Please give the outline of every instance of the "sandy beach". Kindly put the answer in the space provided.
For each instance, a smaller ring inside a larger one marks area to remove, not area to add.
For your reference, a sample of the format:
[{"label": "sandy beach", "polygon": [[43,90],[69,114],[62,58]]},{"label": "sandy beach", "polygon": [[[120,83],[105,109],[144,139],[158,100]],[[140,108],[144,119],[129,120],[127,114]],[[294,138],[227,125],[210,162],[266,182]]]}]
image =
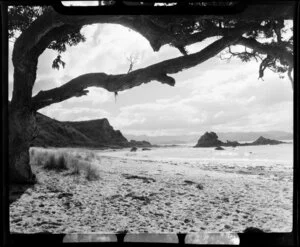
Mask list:
[{"label": "sandy beach", "polygon": [[[33,166],[33,170],[36,174],[38,183],[26,190],[24,194],[10,205],[10,231],[16,233],[35,233],[39,232],[66,233],[116,232],[126,230],[131,233],[206,232],[242,232],[248,227],[256,227],[268,232],[288,232],[292,230],[293,166],[291,162],[251,161],[214,160],[192,161],[152,160],[133,158],[135,154],[125,150],[127,157],[112,157],[113,151],[96,151],[90,161],[98,170],[100,178],[94,181],[87,181],[82,175],[73,175],[68,171],[49,171],[40,166]],[[53,149],[52,152],[66,152],[84,156],[93,151],[67,149],[57,150]],[[137,151],[146,153],[151,151]]]}]

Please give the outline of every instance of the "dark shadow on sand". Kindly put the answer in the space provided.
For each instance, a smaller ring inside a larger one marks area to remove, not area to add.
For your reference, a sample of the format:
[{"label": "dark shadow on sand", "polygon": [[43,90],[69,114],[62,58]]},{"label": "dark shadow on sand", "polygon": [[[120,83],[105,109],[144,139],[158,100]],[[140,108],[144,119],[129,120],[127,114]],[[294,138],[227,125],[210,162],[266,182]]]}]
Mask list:
[{"label": "dark shadow on sand", "polygon": [[28,189],[33,187],[35,185],[33,184],[12,184],[10,185],[9,186],[9,204],[13,203],[14,202],[20,198],[26,191]]}]

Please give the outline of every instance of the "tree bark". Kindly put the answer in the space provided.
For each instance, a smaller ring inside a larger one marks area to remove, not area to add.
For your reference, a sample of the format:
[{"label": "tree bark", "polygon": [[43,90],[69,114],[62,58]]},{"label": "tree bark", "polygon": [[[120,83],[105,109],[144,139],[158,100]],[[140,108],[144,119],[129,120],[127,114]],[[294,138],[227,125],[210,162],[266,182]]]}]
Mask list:
[{"label": "tree bark", "polygon": [[14,74],[14,89],[11,103],[9,105],[9,117],[8,115],[9,122],[9,179],[10,183],[16,183],[20,184],[29,183],[34,183],[36,180],[35,176],[32,172],[29,161],[29,148],[35,132],[36,126],[35,112],[32,109],[31,100],[32,94],[32,89],[36,78],[37,64],[37,60],[34,56],[28,55],[23,59],[18,59],[13,52]]},{"label": "tree bark", "polygon": [[14,108],[10,107],[9,114],[9,179],[10,183],[19,183],[17,184],[26,183],[33,183],[36,181],[35,176],[32,172],[29,162],[29,149],[35,127],[35,117],[32,111],[26,107],[18,108]]}]

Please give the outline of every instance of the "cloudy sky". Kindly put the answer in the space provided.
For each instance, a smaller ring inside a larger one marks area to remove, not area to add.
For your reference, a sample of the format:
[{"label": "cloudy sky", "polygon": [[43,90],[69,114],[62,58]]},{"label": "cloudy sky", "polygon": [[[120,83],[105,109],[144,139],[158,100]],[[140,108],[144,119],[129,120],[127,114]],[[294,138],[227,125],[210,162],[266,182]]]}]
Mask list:
[{"label": "cloudy sky", "polygon": [[[172,87],[155,81],[126,91],[120,92],[117,98],[111,93],[101,88],[90,88],[88,95],[80,98],[72,98],[64,102],[55,104],[40,110],[41,113],[61,121],[75,121],[102,118],[107,118],[113,127],[120,130],[125,134],[169,135],[198,134],[207,131],[225,132],[232,131],[258,131],[279,130],[292,132],[293,126],[293,104],[291,83],[287,78],[281,79],[271,71],[266,71],[264,80],[258,80],[258,63],[254,62],[243,63],[234,59],[228,62],[215,57],[195,67],[173,75],[176,80],[176,86]],[[127,73],[129,66],[128,58],[131,54],[139,58],[134,69],[145,67],[160,61],[181,56],[178,50],[169,46],[163,46],[159,52],[154,52],[146,39],[139,34],[129,29],[119,25],[107,24],[97,24],[84,27],[81,32],[87,37],[87,41],[74,47],[70,47],[61,57],[66,63],[65,69],[55,70],[51,67],[53,59],[58,55],[49,49],[43,53],[39,59],[37,78],[33,92],[33,96],[41,90],[45,90],[62,85],[71,79],[85,73],[96,72],[104,72],[110,74],[116,74]],[[189,46],[188,51],[193,54],[215,40],[209,39],[202,43]],[[10,74],[9,97],[11,97],[12,87],[13,67],[10,59],[9,64]],[[14,44],[10,43],[10,55]]]}]

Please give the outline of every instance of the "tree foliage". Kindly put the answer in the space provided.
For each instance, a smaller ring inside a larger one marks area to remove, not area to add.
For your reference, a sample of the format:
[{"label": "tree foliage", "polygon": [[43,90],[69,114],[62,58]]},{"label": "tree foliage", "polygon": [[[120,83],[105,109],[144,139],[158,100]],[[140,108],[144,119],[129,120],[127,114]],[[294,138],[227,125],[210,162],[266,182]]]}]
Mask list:
[{"label": "tree foliage", "polygon": [[16,6],[10,6],[8,9],[8,35],[10,39],[14,38],[27,29],[32,23],[35,20],[40,16],[47,11],[48,7],[39,7],[25,6],[20,5]]},{"label": "tree foliage", "polygon": [[[18,37],[22,32],[26,31],[35,20],[48,12],[54,11],[51,7],[45,6],[24,6],[19,5],[15,6],[10,6],[8,10],[8,38],[12,41]],[[80,43],[85,41],[86,39],[80,32],[81,27],[70,27],[72,28],[59,33],[61,34],[49,44],[47,48],[58,52],[57,56],[54,60],[51,67],[58,70],[61,65],[64,69],[65,63],[62,59],[61,53],[65,52],[68,46],[74,46]]]},{"label": "tree foliage", "polygon": [[[66,66],[61,55],[69,46],[73,46],[85,41],[85,37],[80,32],[83,26],[96,23],[112,23],[122,25],[138,32],[148,40],[154,51],[158,51],[163,45],[170,45],[178,49],[183,56],[135,71],[130,68],[127,74],[112,76],[101,73],[90,75],[81,75],[79,79],[75,78],[61,87],[47,92],[40,92],[32,101],[40,100],[35,109],[76,96],[77,97],[88,94],[86,88],[92,86],[101,86],[112,92],[116,92],[156,80],[171,85],[175,85],[175,80],[168,75],[194,66],[205,61],[210,58],[219,54],[220,58],[229,60],[235,56],[243,62],[254,60],[258,62],[258,77],[263,78],[266,69],[270,69],[282,78],[287,75],[293,81],[292,75],[293,65],[293,42],[292,29],[287,20],[291,20],[293,14],[291,5],[284,8],[280,6],[258,6],[247,9],[244,13],[238,15],[216,16],[159,15],[97,16],[62,16],[54,11],[51,7],[39,7],[19,6],[9,7],[9,38],[16,37],[15,51],[13,59],[15,67],[18,63],[20,67],[26,56],[32,58],[31,54],[36,54],[34,60],[46,49],[51,49],[59,53],[52,63],[54,69]],[[188,49],[189,45],[209,39],[214,37],[215,41],[199,52],[194,54],[189,54]],[[241,49],[236,50],[237,45],[245,47],[241,52]],[[24,41],[28,43],[28,47],[23,46]],[[81,78],[89,79],[83,82]],[[67,87],[70,92],[65,92]],[[114,78],[116,82],[110,82]],[[256,17],[250,19],[252,15]]]}]

